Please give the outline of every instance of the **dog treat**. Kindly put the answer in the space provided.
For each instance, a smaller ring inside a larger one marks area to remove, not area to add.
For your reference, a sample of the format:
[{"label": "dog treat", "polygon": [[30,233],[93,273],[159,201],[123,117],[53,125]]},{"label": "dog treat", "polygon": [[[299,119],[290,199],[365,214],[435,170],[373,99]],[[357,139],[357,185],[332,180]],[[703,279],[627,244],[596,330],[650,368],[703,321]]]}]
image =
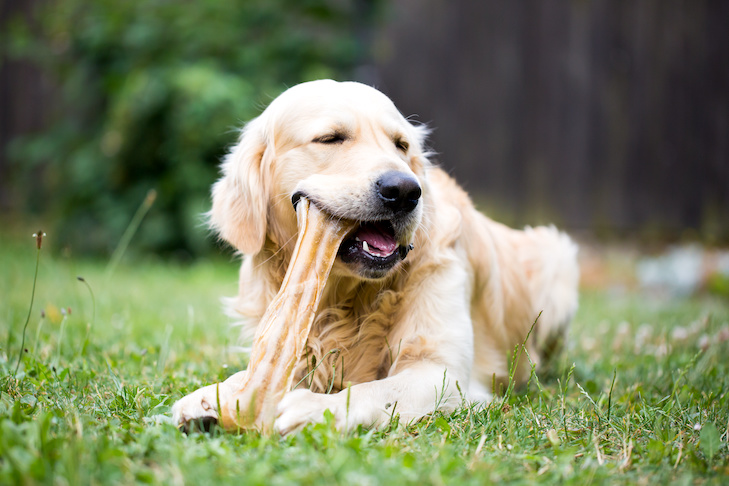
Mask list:
[{"label": "dog treat", "polygon": [[266,432],[270,431],[276,416],[276,408],[285,393],[291,389],[295,364],[302,356],[319,302],[339,247],[345,236],[353,228],[354,222],[335,219],[320,210],[306,199],[302,197],[297,204],[298,238],[294,251],[280,290],[268,307],[257,329],[246,374],[238,389],[233,391],[231,398],[221,405],[219,416],[222,424],[227,430],[257,429]]}]

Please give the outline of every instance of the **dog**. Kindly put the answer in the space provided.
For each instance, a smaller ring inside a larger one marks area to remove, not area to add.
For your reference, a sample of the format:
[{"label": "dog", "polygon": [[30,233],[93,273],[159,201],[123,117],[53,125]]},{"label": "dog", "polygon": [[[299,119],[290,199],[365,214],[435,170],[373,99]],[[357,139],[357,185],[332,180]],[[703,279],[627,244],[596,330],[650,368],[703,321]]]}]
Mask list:
[{"label": "dog", "polygon": [[[357,226],[341,244],[313,323],[304,355],[295,366],[294,390],[287,392],[278,406],[274,429],[283,434],[295,433],[308,423],[322,421],[326,410],[332,412],[336,428],[376,427],[398,418],[406,424],[439,410],[450,412],[464,401],[487,402],[512,379],[522,383],[556,345],[562,341],[578,304],[577,247],[568,236],[551,226],[513,230],[477,212],[468,196],[448,174],[431,162],[425,147],[428,128],[408,122],[384,93],[360,83],[322,80],[299,84],[285,91],[243,129],[239,140],[222,163],[222,177],[213,185],[210,227],[244,255],[239,278],[239,295],[229,305],[242,324],[244,338],[250,339],[267,307],[280,288],[297,237],[296,202],[302,196],[333,217],[357,221]],[[230,399],[232,386],[243,379],[243,370],[222,383],[204,387],[179,400],[173,407],[173,422],[183,429],[195,421],[217,421],[217,405]]]}]

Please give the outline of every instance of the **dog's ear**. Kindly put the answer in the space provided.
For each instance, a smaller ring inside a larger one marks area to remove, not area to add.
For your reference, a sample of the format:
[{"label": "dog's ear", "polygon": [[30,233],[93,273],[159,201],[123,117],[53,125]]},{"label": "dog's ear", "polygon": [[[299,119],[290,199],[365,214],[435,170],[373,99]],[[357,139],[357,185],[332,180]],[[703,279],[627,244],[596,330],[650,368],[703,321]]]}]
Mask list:
[{"label": "dog's ear", "polygon": [[411,165],[418,174],[420,170],[424,170],[432,166],[432,163],[430,157],[435,155],[435,153],[430,151],[427,145],[427,140],[431,132],[430,128],[424,124],[417,124],[410,122],[411,131],[410,136],[417,146],[417,150],[413,150],[414,154],[411,158]]},{"label": "dog's ear", "polygon": [[264,173],[263,160],[267,144],[262,115],[248,123],[243,130],[238,142],[224,160],[221,167],[223,176],[214,185],[212,191],[212,210],[208,213],[210,226],[224,239],[243,253],[252,254],[260,251],[265,241],[267,221],[268,191]]},{"label": "dog's ear", "polygon": [[411,126],[416,140],[418,144],[423,152],[427,152],[426,148],[426,144],[427,140],[431,133],[431,129],[425,124],[416,124],[412,122],[409,122]]}]

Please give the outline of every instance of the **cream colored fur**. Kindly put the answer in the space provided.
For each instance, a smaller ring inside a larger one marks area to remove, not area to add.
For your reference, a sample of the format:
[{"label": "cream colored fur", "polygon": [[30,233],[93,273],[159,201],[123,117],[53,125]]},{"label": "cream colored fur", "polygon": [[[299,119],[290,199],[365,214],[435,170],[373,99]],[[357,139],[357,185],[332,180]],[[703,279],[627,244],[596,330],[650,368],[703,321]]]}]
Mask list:
[{"label": "cream colored fur", "polygon": [[[524,232],[507,228],[476,211],[466,193],[447,175],[429,162],[423,147],[426,131],[409,123],[383,94],[362,84],[319,81],[300,85],[286,91],[244,129],[239,142],[222,164],[223,177],[214,185],[211,224],[222,237],[245,254],[240,273],[239,296],[231,301],[232,312],[242,321],[245,338],[251,338],[267,306],[280,287],[296,237],[296,220],[291,198],[296,191],[304,191],[317,205],[334,216],[365,220],[372,211],[371,186],[379,174],[391,169],[415,175],[424,192],[411,220],[402,229],[402,244],[413,241],[416,248],[383,279],[365,279],[338,260],[327,285],[308,340],[307,355],[297,364],[295,383],[301,383],[282,400],[275,426],[282,434],[296,431],[309,422],[320,421],[326,408],[331,410],[339,427],[378,426],[397,413],[404,422],[419,418],[438,409],[451,410],[463,400],[489,401],[493,385],[507,382],[511,353],[525,338],[541,311],[536,327],[526,346],[532,360],[538,363],[543,352],[562,337],[577,306],[577,248],[566,235],[551,227],[527,228]],[[200,417],[216,417],[216,389],[221,401],[228,397],[228,386],[241,379],[242,371],[218,386],[205,387],[177,402],[173,408],[174,421],[181,425]],[[313,141],[333,131],[346,132],[347,142],[328,146]],[[516,380],[526,380],[531,369],[526,357],[517,366]]]}]

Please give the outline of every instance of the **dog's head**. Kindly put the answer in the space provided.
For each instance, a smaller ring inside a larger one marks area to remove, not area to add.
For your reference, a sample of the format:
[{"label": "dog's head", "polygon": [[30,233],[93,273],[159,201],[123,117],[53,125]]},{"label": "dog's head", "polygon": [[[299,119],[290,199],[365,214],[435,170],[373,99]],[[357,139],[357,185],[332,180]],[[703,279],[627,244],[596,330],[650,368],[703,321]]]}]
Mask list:
[{"label": "dog's head", "polygon": [[333,273],[372,279],[383,278],[406,256],[422,218],[423,200],[427,193],[425,173],[429,163],[423,149],[426,130],[409,123],[386,96],[374,89],[358,83],[323,80],[301,84],[289,89],[275,99],[261,115],[246,125],[238,143],[224,161],[222,167],[223,177],[213,186],[213,205],[210,215],[211,224],[223,238],[244,253],[253,254],[261,250],[267,238],[278,248],[292,248],[297,232],[295,206],[300,197],[305,197],[332,217],[353,220],[359,224],[340,246]]}]

